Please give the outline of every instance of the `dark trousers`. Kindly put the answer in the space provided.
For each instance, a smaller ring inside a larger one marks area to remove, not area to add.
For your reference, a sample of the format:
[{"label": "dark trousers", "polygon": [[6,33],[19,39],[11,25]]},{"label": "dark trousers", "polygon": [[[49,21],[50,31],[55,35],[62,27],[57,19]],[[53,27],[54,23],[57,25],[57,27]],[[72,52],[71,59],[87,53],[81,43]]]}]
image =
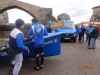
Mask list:
[{"label": "dark trousers", "polygon": [[84,41],[84,33],[82,33],[81,40],[83,43]]},{"label": "dark trousers", "polygon": [[82,35],[82,33],[79,33],[79,37],[78,41],[81,41]]},{"label": "dark trousers", "polygon": [[91,36],[88,36],[88,48],[90,46]]},{"label": "dark trousers", "polygon": [[38,47],[40,48],[34,48],[35,53],[36,57],[36,66],[39,67],[39,54],[40,54],[41,59],[41,63],[40,64],[43,65],[44,58],[44,54],[43,47]]},{"label": "dark trousers", "polygon": [[89,37],[87,33],[86,34],[86,41],[88,41]]}]

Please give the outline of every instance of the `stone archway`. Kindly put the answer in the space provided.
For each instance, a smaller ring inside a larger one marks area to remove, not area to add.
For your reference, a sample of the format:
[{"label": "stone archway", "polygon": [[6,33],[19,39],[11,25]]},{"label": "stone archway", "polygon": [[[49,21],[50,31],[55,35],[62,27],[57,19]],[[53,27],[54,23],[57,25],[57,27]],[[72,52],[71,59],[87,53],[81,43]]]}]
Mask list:
[{"label": "stone archway", "polygon": [[26,3],[15,0],[5,0],[7,1],[3,0],[0,0],[0,13],[4,12],[5,11],[10,9],[17,8],[22,10],[26,12],[32,16],[33,17],[38,19],[39,21],[39,22],[43,23],[48,17],[49,16],[47,15],[52,16],[52,9],[50,8],[44,8],[37,6]]}]

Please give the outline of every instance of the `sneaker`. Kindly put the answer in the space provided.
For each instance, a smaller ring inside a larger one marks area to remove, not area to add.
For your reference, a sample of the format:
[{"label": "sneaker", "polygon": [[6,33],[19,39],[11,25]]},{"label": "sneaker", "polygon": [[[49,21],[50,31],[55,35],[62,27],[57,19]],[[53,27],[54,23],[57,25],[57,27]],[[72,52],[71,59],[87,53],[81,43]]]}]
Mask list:
[{"label": "sneaker", "polygon": [[96,48],[91,48],[94,49]]},{"label": "sneaker", "polygon": [[93,49],[89,47],[88,47],[88,49]]},{"label": "sneaker", "polygon": [[82,43],[82,41],[79,41],[79,43]]},{"label": "sneaker", "polygon": [[35,67],[33,69],[37,71],[39,71],[39,68]]},{"label": "sneaker", "polygon": [[43,66],[40,65],[39,68],[42,69],[43,69]]}]

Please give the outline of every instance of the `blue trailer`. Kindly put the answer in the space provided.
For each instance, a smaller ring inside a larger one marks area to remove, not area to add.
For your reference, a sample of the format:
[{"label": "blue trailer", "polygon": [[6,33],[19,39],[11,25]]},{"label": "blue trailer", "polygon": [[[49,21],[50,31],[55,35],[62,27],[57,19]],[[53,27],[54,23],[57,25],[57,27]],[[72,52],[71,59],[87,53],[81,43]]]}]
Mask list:
[{"label": "blue trailer", "polygon": [[[45,57],[52,56],[60,55],[61,51],[61,38],[62,32],[58,32],[56,33],[49,33],[48,36],[44,36],[45,43],[44,46],[44,55]],[[24,44],[29,47],[30,53],[31,54],[27,54],[27,52],[25,51],[23,51],[23,58],[26,59],[31,58],[35,58],[35,54],[33,49],[35,49],[33,47],[34,39],[32,39],[30,40],[24,41]],[[13,58],[9,56],[8,55],[8,49],[4,49],[6,50],[0,51],[0,61],[5,60],[10,60],[10,64],[12,64],[13,66],[14,62],[14,58]]]}]

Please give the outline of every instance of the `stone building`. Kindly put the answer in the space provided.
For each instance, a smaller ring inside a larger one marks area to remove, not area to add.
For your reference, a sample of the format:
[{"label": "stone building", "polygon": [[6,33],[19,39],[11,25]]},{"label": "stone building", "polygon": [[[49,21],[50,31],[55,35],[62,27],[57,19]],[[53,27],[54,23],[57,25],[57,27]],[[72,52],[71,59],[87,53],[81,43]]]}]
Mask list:
[{"label": "stone building", "polygon": [[100,22],[100,5],[98,6],[96,6],[91,9],[93,9],[93,13],[90,19],[90,22]]}]

